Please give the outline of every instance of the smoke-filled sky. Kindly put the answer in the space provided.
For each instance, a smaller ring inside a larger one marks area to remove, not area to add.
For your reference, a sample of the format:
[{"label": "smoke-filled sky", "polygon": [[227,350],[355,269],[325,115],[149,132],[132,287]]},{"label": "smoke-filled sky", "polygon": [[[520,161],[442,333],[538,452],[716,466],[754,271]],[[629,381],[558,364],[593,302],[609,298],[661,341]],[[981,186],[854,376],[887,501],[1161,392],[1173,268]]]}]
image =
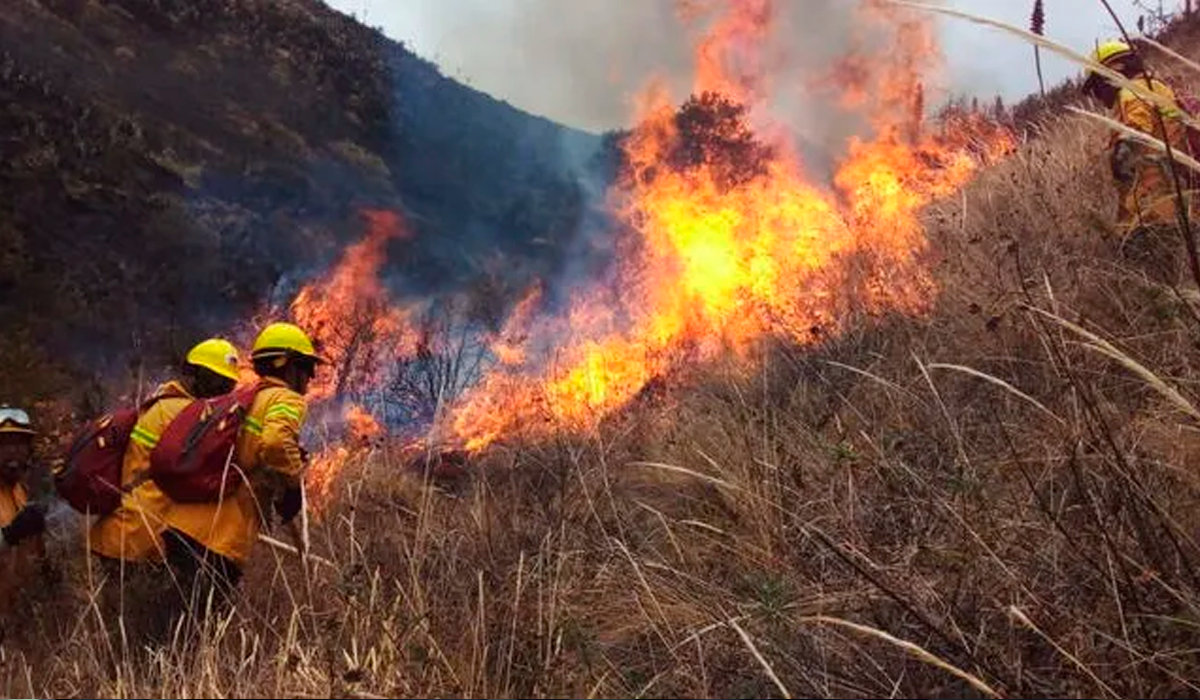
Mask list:
[{"label": "smoke-filled sky", "polygon": [[[686,90],[690,80],[689,39],[675,13],[680,0],[327,0],[332,6],[355,15],[440,65],[443,72],[522,108],[574,126],[597,131],[626,125],[631,117],[630,98],[653,75],[665,77],[677,90]],[[1014,36],[957,19],[938,19],[945,64],[940,81],[942,89],[989,99],[998,93],[1008,100],[1018,99],[1038,87],[1030,47]],[[826,66],[847,40],[854,0],[779,0],[785,14],[777,37],[793,68]],[[1045,0],[1048,36],[1084,52],[1100,39],[1116,35],[1116,27],[1097,0]],[[944,0],[945,5],[1026,27],[1030,0]],[[1043,56],[1048,84],[1077,72],[1077,68],[1055,56]],[[1133,32],[1137,16],[1133,0],[1112,0],[1112,5]]]}]

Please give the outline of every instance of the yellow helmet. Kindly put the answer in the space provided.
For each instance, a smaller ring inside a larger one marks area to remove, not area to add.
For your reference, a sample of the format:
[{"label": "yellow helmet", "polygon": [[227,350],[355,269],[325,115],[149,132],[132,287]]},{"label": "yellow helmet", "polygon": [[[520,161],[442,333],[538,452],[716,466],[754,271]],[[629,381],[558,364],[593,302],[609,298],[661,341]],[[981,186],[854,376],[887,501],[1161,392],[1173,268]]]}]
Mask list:
[{"label": "yellow helmet", "polygon": [[223,377],[237,381],[239,377],[238,365],[239,359],[238,352],[235,346],[228,341],[220,338],[211,338],[198,344],[189,351],[186,359],[189,364],[207,369]]},{"label": "yellow helmet", "polygon": [[1134,52],[1132,47],[1123,41],[1117,40],[1109,40],[1098,45],[1092,55],[1093,60],[1098,63],[1106,65],[1109,61],[1126,56]]},{"label": "yellow helmet", "polygon": [[293,323],[271,323],[260,332],[253,346],[252,357],[257,358],[288,354],[296,354],[313,360],[319,363],[323,363],[324,359],[317,355],[313,342],[305,332]]},{"label": "yellow helmet", "polygon": [[2,405],[0,408],[0,434],[9,433],[13,433],[34,436],[36,433],[32,426],[32,422],[27,412],[23,409]]}]

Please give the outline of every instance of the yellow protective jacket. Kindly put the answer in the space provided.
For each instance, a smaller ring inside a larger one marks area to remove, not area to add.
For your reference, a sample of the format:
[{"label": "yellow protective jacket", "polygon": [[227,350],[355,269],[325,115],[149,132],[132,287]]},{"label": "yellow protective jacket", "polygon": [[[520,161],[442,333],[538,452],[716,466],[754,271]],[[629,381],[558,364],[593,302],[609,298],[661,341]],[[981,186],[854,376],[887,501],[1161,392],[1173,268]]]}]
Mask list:
[{"label": "yellow protective jacket", "polygon": [[134,428],[124,456],[122,468],[122,487],[126,488],[140,479],[141,484],[123,495],[118,509],[96,521],[88,533],[89,546],[92,552],[101,556],[128,561],[161,561],[163,557],[161,534],[165,529],[165,515],[171,502],[153,482],[146,479],[151,452],[168,426],[194,399],[179,382],[168,382],[158,389],[149,407],[140,417]]},{"label": "yellow protective jacket", "polygon": [[[1127,178],[1115,178],[1119,196],[1117,221],[1122,237],[1142,226],[1175,226],[1177,221],[1174,186],[1165,155],[1120,133],[1114,133],[1110,142],[1110,155],[1114,160],[1114,172],[1121,168],[1115,163],[1118,159],[1126,162]],[[1138,97],[1132,90],[1121,88],[1114,106],[1114,118],[1125,125],[1169,142],[1172,148],[1181,153],[1187,153],[1186,125],[1181,121],[1182,114],[1178,108],[1164,109]],[[1149,88],[1153,92],[1175,102],[1175,93],[1167,84],[1155,78],[1149,78]],[[1178,166],[1182,187],[1187,187],[1187,168]],[[1167,138],[1163,139],[1163,132],[1156,112],[1161,110]],[[1142,85],[1146,85],[1147,77],[1143,75],[1132,79]]]},{"label": "yellow protective jacket", "polygon": [[236,461],[243,484],[221,502],[172,504],[166,518],[169,527],[189,536],[210,550],[241,565],[247,561],[258,534],[261,522],[270,517],[272,507],[267,492],[273,487],[298,484],[304,468],[299,437],[306,413],[306,404],[302,396],[277,379],[266,377],[251,406],[237,444]]},{"label": "yellow protective jacket", "polygon": [[[23,542],[15,548],[4,548],[0,553],[0,613],[6,614],[10,611],[18,591],[29,573],[30,566],[42,546],[39,538]],[[11,485],[0,484],[0,527],[7,527],[28,502],[28,493],[24,485],[19,482]]]},{"label": "yellow protective jacket", "polygon": [[0,485],[0,527],[7,527],[26,504],[28,500],[28,493],[23,484],[18,482],[10,486]]}]

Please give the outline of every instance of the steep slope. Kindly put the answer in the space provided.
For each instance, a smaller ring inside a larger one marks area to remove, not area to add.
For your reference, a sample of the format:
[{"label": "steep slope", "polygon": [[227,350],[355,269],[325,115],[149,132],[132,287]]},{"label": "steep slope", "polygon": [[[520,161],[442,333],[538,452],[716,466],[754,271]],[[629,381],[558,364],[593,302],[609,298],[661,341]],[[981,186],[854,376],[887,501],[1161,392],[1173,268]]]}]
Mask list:
[{"label": "steep slope", "polygon": [[162,363],[199,333],[214,332],[330,260],[343,243],[361,234],[360,210],[376,206],[404,211],[415,233],[390,251],[397,284],[408,291],[437,291],[478,283],[493,251],[513,261],[507,276],[519,281],[523,269],[544,274],[556,264],[553,256],[580,225],[585,198],[576,176],[598,138],[536,118],[440,75],[433,65],[315,0],[14,0],[0,6],[0,291],[3,295],[0,392],[16,401],[58,387],[85,368],[108,374],[125,362]]}]

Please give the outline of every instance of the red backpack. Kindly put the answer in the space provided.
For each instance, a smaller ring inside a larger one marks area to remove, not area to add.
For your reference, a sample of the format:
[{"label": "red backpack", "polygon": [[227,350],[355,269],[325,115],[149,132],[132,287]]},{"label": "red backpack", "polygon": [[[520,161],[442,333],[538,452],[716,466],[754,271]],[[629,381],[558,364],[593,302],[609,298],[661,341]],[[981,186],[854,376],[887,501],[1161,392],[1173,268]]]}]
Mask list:
[{"label": "red backpack", "polygon": [[87,423],[79,432],[66,452],[62,466],[54,472],[55,491],[73,508],[80,513],[105,516],[119,507],[124,490],[121,485],[124,457],[133,431],[141,415],[160,399],[185,396],[177,391],[168,390],[149,399],[139,406],[124,408],[108,413]]},{"label": "red backpack", "polygon": [[238,437],[246,421],[247,414],[262,385],[253,385],[216,398],[196,400],[181,412],[170,424],[151,453],[148,475],[165,495],[177,503],[215,502],[232,493],[242,482],[244,477],[234,460]]}]

